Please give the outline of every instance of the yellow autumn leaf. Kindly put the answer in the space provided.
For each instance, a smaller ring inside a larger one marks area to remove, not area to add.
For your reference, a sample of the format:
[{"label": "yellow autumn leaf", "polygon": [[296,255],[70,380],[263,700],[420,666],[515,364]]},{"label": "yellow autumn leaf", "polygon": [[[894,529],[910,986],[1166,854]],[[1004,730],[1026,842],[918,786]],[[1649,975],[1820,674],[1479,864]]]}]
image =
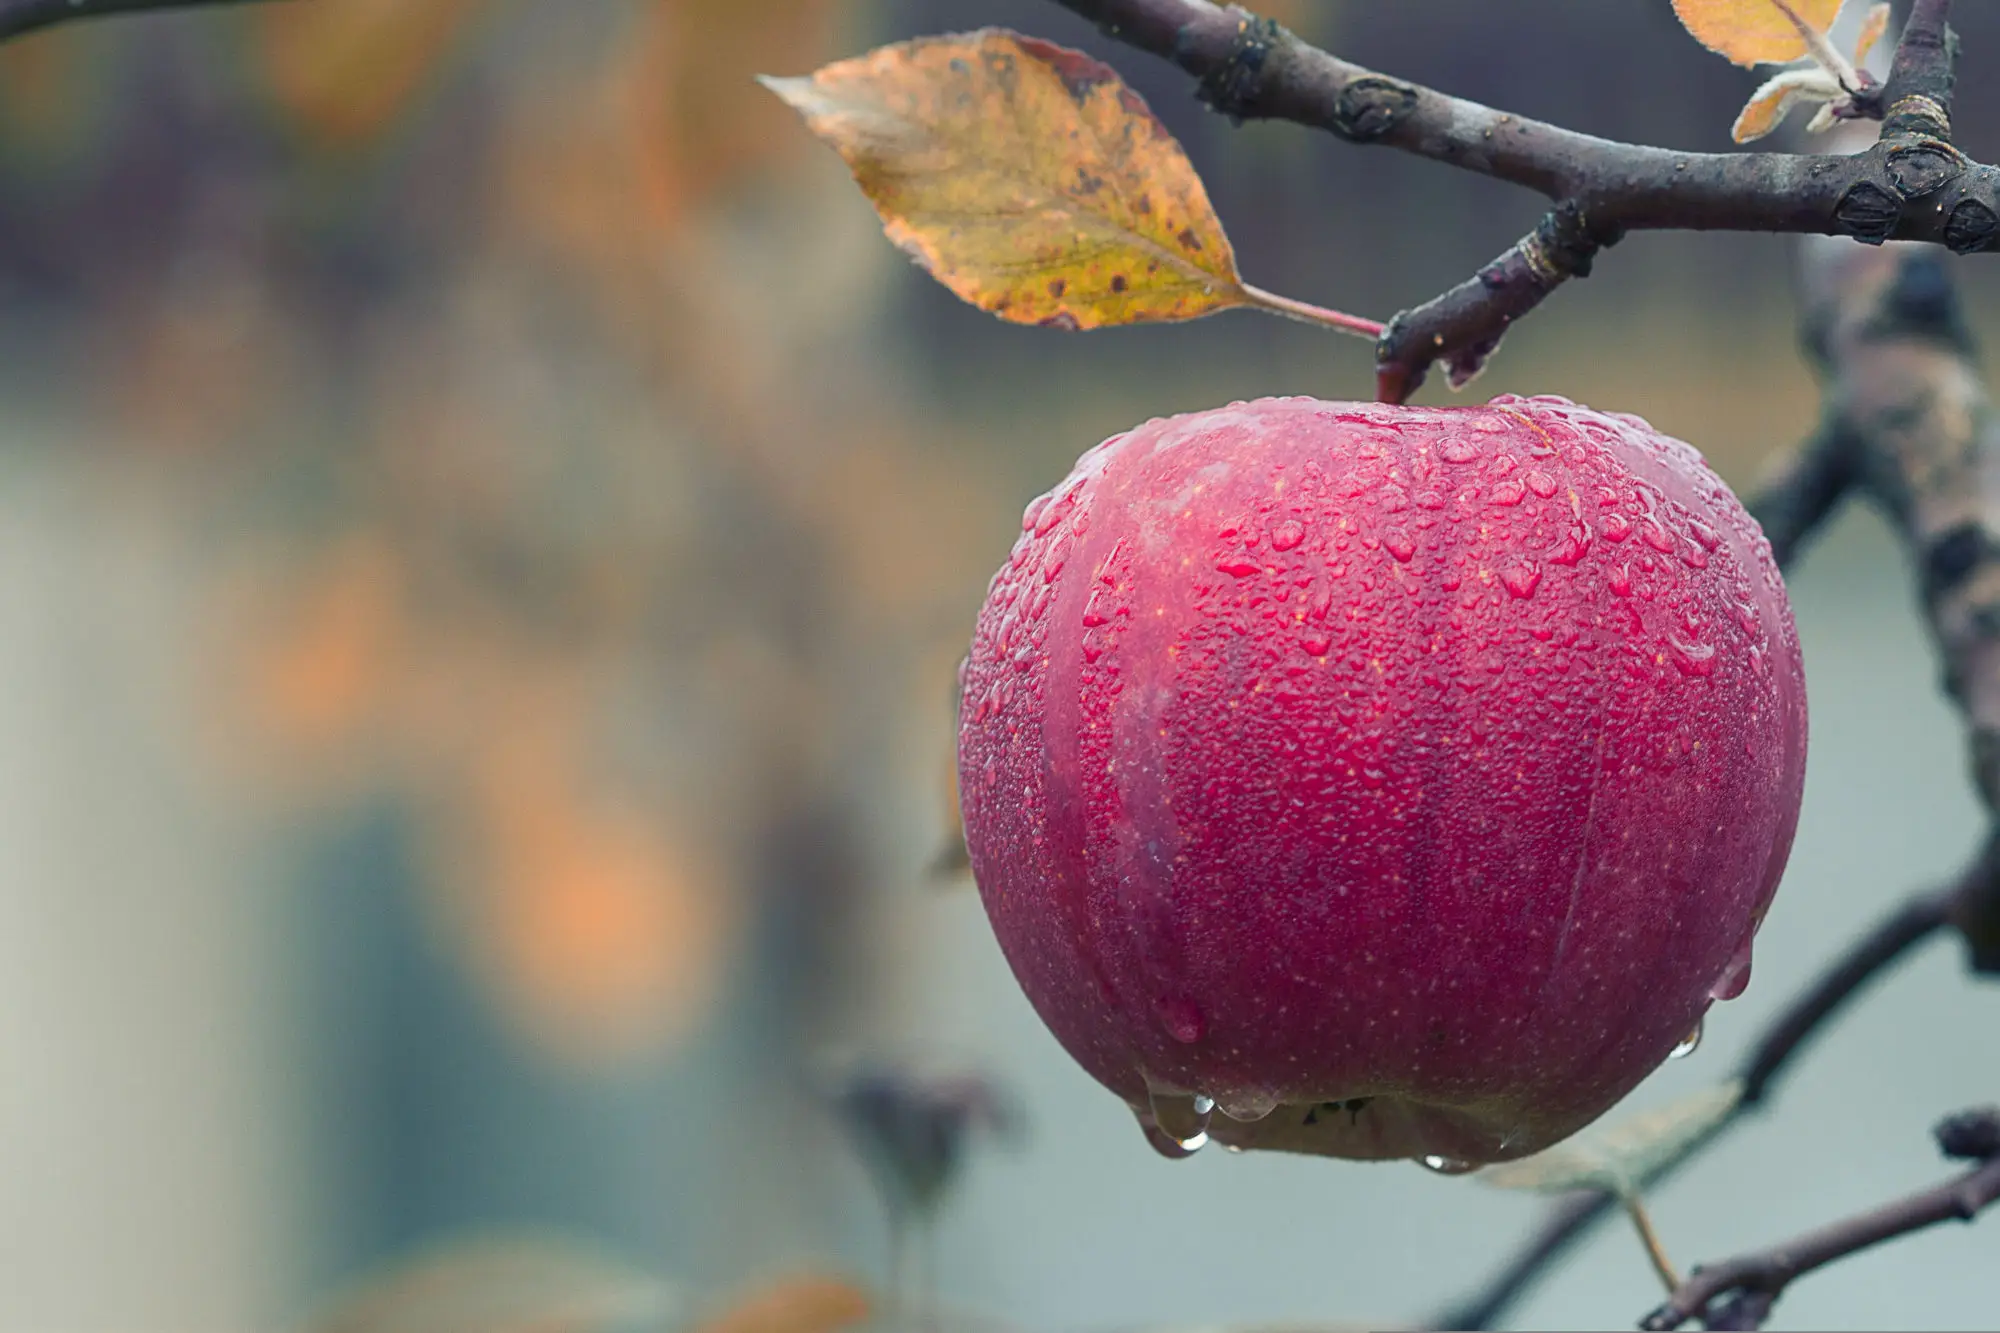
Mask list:
[{"label": "yellow autumn leaf", "polygon": [[1230,307],[1252,306],[1374,337],[1380,326],[1265,293],[1241,281],[1229,241],[1182,146],[1111,68],[1079,52],[1003,30],[913,40],[827,66],[808,77],[762,80],[843,156],[882,218],[888,235],[961,299],[1011,322],[1080,329],[1196,318]]},{"label": "yellow autumn leaf", "polygon": [[1673,0],[1675,12],[1689,32],[1708,48],[1743,66],[1793,61],[1807,54],[1807,41],[1798,28],[1800,22],[1823,34],[1829,29],[1839,12],[1843,0]]},{"label": "yellow autumn leaf", "polygon": [[1764,137],[1776,130],[1796,104],[1806,100],[1827,102],[1840,93],[1838,85],[1823,70],[1813,69],[1787,70],[1766,83],[1753,95],[1732,128],[1734,142],[1745,143]]}]

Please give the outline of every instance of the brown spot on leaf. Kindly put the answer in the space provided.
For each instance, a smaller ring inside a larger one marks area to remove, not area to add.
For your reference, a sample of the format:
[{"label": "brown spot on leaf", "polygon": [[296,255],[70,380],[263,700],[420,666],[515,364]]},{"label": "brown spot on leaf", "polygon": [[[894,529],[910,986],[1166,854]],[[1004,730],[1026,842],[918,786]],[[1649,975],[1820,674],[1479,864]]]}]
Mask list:
[{"label": "brown spot on leaf", "polygon": [[1061,299],[1066,289],[1066,279],[1058,278],[1050,281],[1048,285],[1049,295],[1053,298]]},{"label": "brown spot on leaf", "polygon": [[1192,228],[1184,228],[1178,233],[1176,238],[1183,247],[1195,251],[1199,251],[1203,249],[1202,243]]},{"label": "brown spot on leaf", "polygon": [[1084,53],[1036,38],[1022,36],[1015,39],[1020,47],[1031,56],[1045,62],[1057,73],[1070,97],[1080,104],[1086,101],[1094,89],[1101,84],[1119,82],[1118,76],[1112,68]]},{"label": "brown spot on leaf", "polygon": [[1110,289],[1116,293],[1122,293],[1127,290],[1128,284],[1127,278],[1122,274],[1114,274],[1110,280]]}]

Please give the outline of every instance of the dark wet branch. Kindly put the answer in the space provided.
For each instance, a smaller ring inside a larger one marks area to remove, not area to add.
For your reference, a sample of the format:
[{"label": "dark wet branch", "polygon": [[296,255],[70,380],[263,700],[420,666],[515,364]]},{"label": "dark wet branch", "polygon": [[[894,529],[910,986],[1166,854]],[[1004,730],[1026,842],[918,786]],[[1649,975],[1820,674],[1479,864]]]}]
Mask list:
[{"label": "dark wet branch", "polygon": [[1939,1125],[1934,1132],[1947,1156],[1976,1160],[1976,1167],[1940,1184],[1833,1223],[1764,1250],[1695,1269],[1662,1306],[1646,1317],[1640,1328],[1657,1331],[1671,1330],[1699,1317],[1709,1329],[1760,1329],[1778,1298],[1790,1283],[1814,1270],[1887,1241],[1949,1220],[1971,1221],[2000,1197],[2000,1107],[1986,1107],[1955,1115]]},{"label": "dark wet branch", "polygon": [[1828,422],[1822,430],[1778,459],[1761,486],[1748,500],[1748,508],[1763,530],[1782,569],[1790,565],[1810,537],[1845,496],[1853,478],[1850,440],[1837,422]]},{"label": "dark wet branch", "polygon": [[1948,142],[1957,55],[1955,35],[1949,27],[1950,0],[1914,0],[1882,97],[1887,113],[1886,133],[1933,134]]},{"label": "dark wet branch", "polygon": [[1234,118],[1277,118],[1327,130],[1352,142],[1391,147],[1537,190],[1557,205],[1546,222],[1466,284],[1396,317],[1378,345],[1381,397],[1400,402],[1441,362],[1458,382],[1477,369],[1507,329],[1567,279],[1587,275],[1594,254],[1634,229],[1736,230],[1854,236],[1872,243],[1900,239],[1936,242],[1966,254],[1991,247],[2000,231],[2000,169],[1970,161],[1948,142],[1953,45],[1945,25],[1949,0],[1920,0],[1911,14],[1883,99],[1889,116],[1878,144],[1852,156],[1779,153],[1696,154],[1604,140],[1448,96],[1347,62],[1244,10],[1199,0],[1058,0],[1121,41],[1173,61],[1199,81],[1198,95]]},{"label": "dark wet branch", "polygon": [[[1919,578],[1923,606],[1943,662],[1945,688],[1966,716],[1972,774],[1989,811],[2000,815],[2000,419],[1982,381],[1977,355],[1946,267],[1937,252],[1919,247],[1865,248],[1821,242],[1814,249],[1805,284],[1807,344],[1825,383],[1826,419],[1844,442],[1846,465],[1854,487],[1881,508],[1908,547]],[[2000,937],[1983,941],[1988,951],[2000,951]]]},{"label": "dark wet branch", "polygon": [[249,3],[267,3],[271,0],[0,0],[0,42],[60,24],[91,18],[173,11]]}]

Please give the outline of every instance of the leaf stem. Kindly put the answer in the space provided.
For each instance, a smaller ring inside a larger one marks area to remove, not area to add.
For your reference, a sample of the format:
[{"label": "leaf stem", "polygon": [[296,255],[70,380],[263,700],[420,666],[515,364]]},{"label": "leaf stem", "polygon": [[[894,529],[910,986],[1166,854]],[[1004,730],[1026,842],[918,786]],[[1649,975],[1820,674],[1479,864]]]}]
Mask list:
[{"label": "leaf stem", "polygon": [[1374,341],[1380,339],[1386,326],[1382,323],[1320,307],[1270,292],[1245,282],[1240,284],[1241,290],[1255,307],[1294,320],[1332,329]]}]

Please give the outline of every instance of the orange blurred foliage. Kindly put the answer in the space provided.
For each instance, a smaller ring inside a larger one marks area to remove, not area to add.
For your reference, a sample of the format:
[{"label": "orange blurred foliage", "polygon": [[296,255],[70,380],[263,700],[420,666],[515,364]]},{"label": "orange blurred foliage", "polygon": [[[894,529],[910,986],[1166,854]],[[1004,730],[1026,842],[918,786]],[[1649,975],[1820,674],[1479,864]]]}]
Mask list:
[{"label": "orange blurred foliage", "polygon": [[846,1279],[822,1275],[806,1275],[770,1282],[756,1289],[733,1306],[697,1325],[694,1333],[830,1333],[866,1322],[874,1312],[869,1295]]},{"label": "orange blurred foliage", "polygon": [[630,797],[607,791],[574,751],[573,707],[554,710],[546,726],[521,718],[495,736],[476,766],[471,804],[457,837],[467,869],[438,877],[502,1003],[520,1028],[569,1060],[616,1062],[656,1052],[696,1027],[707,1014],[731,950],[734,904],[690,839],[671,833],[661,813],[637,808]]},{"label": "orange blurred foliage", "polygon": [[[96,299],[80,373],[119,437],[175,448],[163,499],[216,541],[217,704],[239,778],[285,817],[310,820],[387,790],[410,812],[443,947],[538,1053],[602,1065],[653,1057],[699,1028],[742,946],[775,823],[807,829],[846,805],[904,678],[944,705],[935,643],[963,635],[963,609],[939,591],[975,579],[986,556],[962,516],[984,503],[985,482],[857,349],[891,257],[834,174],[792,171],[813,145],[754,73],[810,68],[832,54],[839,0],[658,0],[574,10],[454,1],[323,0],[188,27],[183,60],[199,87],[249,92],[202,102],[188,156],[170,171],[185,224]],[[159,96],[105,77],[144,40],[137,26],[102,25],[103,56],[81,62],[59,39],[20,45],[21,81],[0,87],[0,109],[59,78],[81,78],[71,101]],[[81,170],[112,173],[144,116],[107,116]],[[202,142],[219,148],[213,179],[203,178]]]},{"label": "orange blurred foliage", "polygon": [[281,620],[253,642],[252,699],[261,729],[289,749],[320,753],[344,743],[375,717],[390,687],[406,637],[403,578],[396,556],[379,534],[345,538],[328,552],[309,585],[291,588],[283,599],[274,599],[272,614]]},{"label": "orange blurred foliage", "polygon": [[435,77],[441,65],[463,41],[468,24],[488,6],[488,0],[339,0],[335,2],[261,7],[254,16],[261,71],[270,94],[309,138],[329,148],[348,149],[363,146],[390,128]]}]

